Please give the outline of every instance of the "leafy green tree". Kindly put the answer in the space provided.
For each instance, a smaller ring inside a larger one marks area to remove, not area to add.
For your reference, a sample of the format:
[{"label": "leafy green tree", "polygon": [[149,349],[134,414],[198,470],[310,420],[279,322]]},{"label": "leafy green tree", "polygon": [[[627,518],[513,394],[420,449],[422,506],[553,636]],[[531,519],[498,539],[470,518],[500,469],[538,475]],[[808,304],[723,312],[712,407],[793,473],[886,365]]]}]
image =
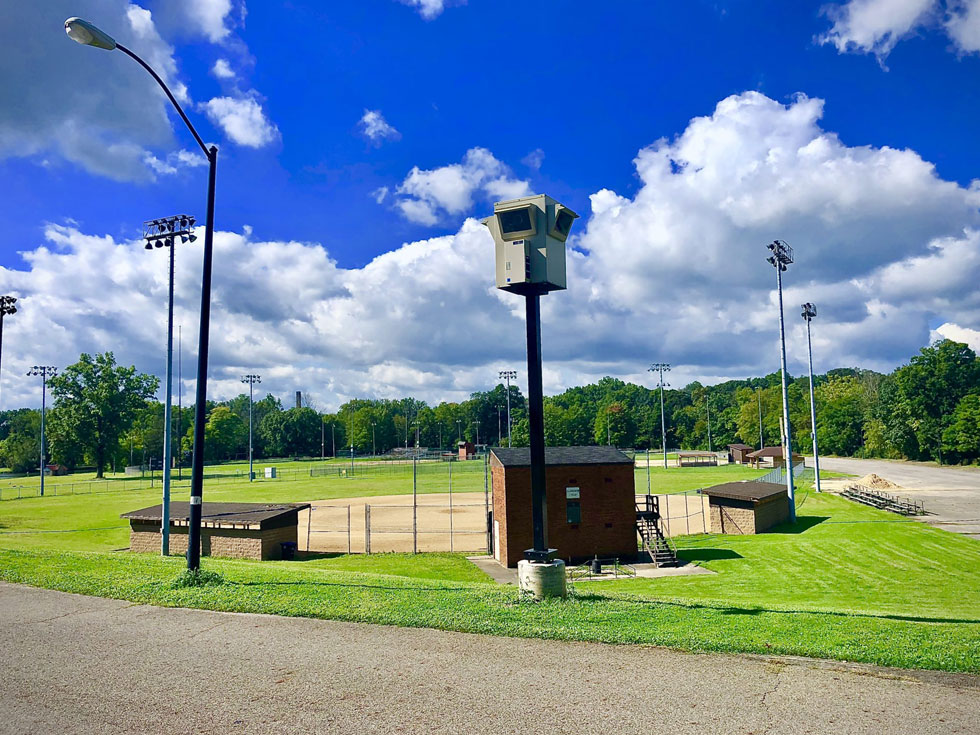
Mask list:
[{"label": "leafy green tree", "polygon": [[96,467],[96,476],[102,478],[107,460],[138,411],[142,408],[158,388],[159,380],[153,376],[137,372],[134,366],[127,367],[117,366],[112,351],[93,356],[83,352],[78,362],[68,366],[61,374],[49,380],[56,409],[65,431],[70,432],[92,458]]},{"label": "leafy green tree", "polygon": [[[864,393],[861,383],[856,377],[849,376],[833,377],[815,388],[816,399],[819,448],[821,453],[843,456],[851,456],[859,451],[864,441]],[[800,441],[802,449],[806,451],[809,446],[801,435]]]},{"label": "leafy green tree", "polygon": [[205,453],[209,460],[224,460],[233,458],[247,451],[248,431],[247,424],[227,406],[219,405],[211,411],[205,429]]},{"label": "leafy green tree", "polygon": [[903,428],[906,435],[905,453],[913,459],[941,458],[942,443],[945,430],[957,405],[964,396],[980,387],[980,365],[975,354],[966,344],[942,340],[920,350],[920,354],[912,357],[908,365],[899,368],[892,374],[897,393],[895,402],[899,420],[906,424]]},{"label": "leafy green tree", "polygon": [[961,462],[965,461],[974,462],[980,459],[980,394],[968,394],[960,400],[953,412],[950,424],[943,433],[943,447],[950,459]]},{"label": "leafy green tree", "polygon": [[[311,407],[290,408],[285,411],[269,413],[263,420],[259,428],[271,456],[319,456],[321,434],[320,429],[321,417]],[[338,433],[338,455],[341,448]]]},{"label": "leafy green tree", "polygon": [[2,427],[6,436],[0,443],[0,461],[13,472],[18,473],[29,472],[38,468],[40,463],[40,410],[22,409],[15,412],[4,412],[7,416]]}]

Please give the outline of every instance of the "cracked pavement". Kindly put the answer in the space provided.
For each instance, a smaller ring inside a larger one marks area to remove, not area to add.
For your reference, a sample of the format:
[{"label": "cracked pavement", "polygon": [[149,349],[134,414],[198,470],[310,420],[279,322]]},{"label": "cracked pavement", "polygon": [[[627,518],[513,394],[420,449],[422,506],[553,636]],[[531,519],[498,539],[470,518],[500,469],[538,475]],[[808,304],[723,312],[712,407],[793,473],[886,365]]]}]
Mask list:
[{"label": "cracked pavement", "polygon": [[804,659],[683,653],[660,648],[517,639],[317,620],[153,607],[0,583],[0,732],[11,735],[46,733],[332,733],[671,733],[977,733],[980,720],[980,677],[892,670]]}]

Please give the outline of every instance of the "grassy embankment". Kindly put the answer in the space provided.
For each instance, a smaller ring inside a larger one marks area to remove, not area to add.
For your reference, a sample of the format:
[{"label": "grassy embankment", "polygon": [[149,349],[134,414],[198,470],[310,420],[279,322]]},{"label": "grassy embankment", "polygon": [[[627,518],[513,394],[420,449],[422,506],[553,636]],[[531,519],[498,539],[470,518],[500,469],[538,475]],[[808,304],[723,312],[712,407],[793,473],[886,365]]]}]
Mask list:
[{"label": "grassy embankment", "polygon": [[[0,503],[0,578],[8,581],[167,606],[184,606],[437,628],[513,636],[666,645],[684,649],[806,655],[882,664],[980,673],[980,542],[833,497],[802,492],[798,524],[759,536],[693,536],[677,540],[682,556],[718,573],[714,575],[579,584],[572,600],[537,604],[521,603],[514,589],[493,584],[462,557],[445,554],[322,557],[298,562],[253,562],[207,559],[204,566],[224,575],[224,585],[176,590],[172,586],[183,559],[103,552],[125,546],[125,529],[95,530],[95,524],[119,525],[117,513],[157,501],[156,491],[143,497],[128,493],[26,500]],[[233,489],[238,500],[299,500],[288,488],[300,483],[282,483]],[[325,492],[368,494],[358,480],[332,480]],[[683,484],[682,473],[712,471],[728,477],[718,470],[671,469],[662,480]],[[15,533],[42,529],[64,529],[68,523],[91,529],[80,533]],[[211,497],[224,500],[222,487],[214,486]],[[476,477],[482,490],[482,468]]]}]

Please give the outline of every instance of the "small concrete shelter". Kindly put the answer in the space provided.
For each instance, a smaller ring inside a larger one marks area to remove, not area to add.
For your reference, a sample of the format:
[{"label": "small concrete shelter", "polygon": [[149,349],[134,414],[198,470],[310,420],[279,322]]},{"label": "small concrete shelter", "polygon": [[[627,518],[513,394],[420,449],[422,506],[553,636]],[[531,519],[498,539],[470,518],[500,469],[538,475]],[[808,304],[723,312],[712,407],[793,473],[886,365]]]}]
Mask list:
[{"label": "small concrete shelter", "polygon": [[700,490],[702,494],[708,496],[709,504],[710,532],[720,534],[738,534],[747,535],[761,533],[772,527],[788,521],[789,517],[788,495],[786,485],[751,481],[726,483]]},{"label": "small concrete shelter", "polygon": [[[202,503],[201,555],[261,560],[282,559],[282,543],[297,544],[299,511],[311,508],[308,503],[288,504],[237,503]],[[131,528],[130,552],[159,552],[161,543],[162,503],[151,507],[122,514],[120,518],[129,519]],[[170,507],[170,554],[185,554],[188,544],[189,502],[171,502]]]}]

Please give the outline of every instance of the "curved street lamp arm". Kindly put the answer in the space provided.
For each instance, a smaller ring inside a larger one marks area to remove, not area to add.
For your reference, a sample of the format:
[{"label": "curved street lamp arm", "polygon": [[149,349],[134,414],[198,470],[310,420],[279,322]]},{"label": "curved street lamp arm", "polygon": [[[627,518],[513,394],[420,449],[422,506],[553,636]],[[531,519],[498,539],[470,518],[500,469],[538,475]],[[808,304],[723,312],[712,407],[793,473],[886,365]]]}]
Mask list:
[{"label": "curved street lamp arm", "polygon": [[199,135],[184,112],[180,105],[170,90],[158,74],[139,56],[121,44],[116,43],[116,47],[129,56],[142,66],[157,82],[164,91],[173,105],[201,148],[208,160],[211,160],[212,154]]}]

